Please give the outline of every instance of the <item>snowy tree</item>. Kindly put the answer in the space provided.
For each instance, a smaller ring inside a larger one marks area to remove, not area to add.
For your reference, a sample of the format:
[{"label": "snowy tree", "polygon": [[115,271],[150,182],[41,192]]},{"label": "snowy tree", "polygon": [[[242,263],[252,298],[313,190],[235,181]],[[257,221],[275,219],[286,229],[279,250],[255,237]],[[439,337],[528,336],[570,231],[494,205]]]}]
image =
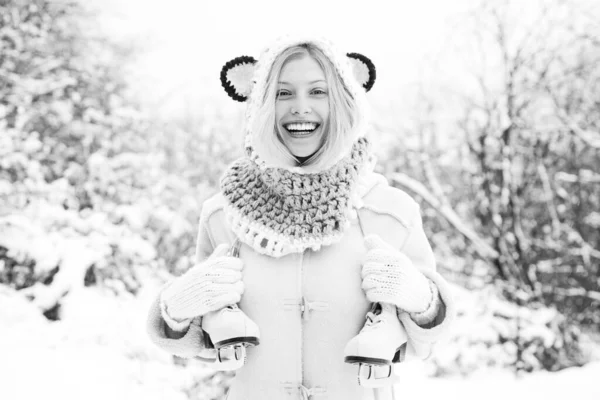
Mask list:
[{"label": "snowy tree", "polygon": [[[130,49],[107,42],[79,2],[27,1],[14,0],[0,3],[0,189],[0,282],[22,290],[46,313],[54,318],[60,299],[75,287],[105,282],[118,290],[135,291],[141,284],[135,273],[138,266],[150,267],[158,261],[154,242],[162,239],[144,233],[154,206],[149,188],[160,184],[166,177],[161,168],[161,155],[152,152],[147,139],[148,125],[127,97],[122,69],[131,55]],[[189,223],[162,212],[162,216],[178,226],[191,236],[193,228]],[[163,204],[159,196],[156,203]]]},{"label": "snowy tree", "polygon": [[[600,245],[598,223],[600,192],[598,169],[600,162],[598,111],[600,36],[597,9],[586,9],[582,2],[546,1],[530,4],[514,1],[484,2],[459,24],[462,35],[470,38],[465,45],[453,48],[451,58],[464,57],[463,69],[468,76],[443,94],[457,100],[451,105],[427,93],[428,84],[420,91],[413,120],[394,130],[401,132],[397,144],[387,151],[389,159],[384,170],[396,185],[418,196],[424,204],[425,226],[429,231],[443,271],[468,287],[477,288],[492,284],[498,288],[497,295],[512,303],[502,309],[518,308],[508,313],[493,310],[493,305],[479,315],[482,321],[489,321],[495,340],[474,338],[468,347],[484,343],[490,350],[498,343],[509,343],[510,361],[517,369],[561,368],[586,362],[579,346],[579,327],[597,332],[600,303]],[[555,340],[547,341],[548,335],[531,336],[536,312],[554,316],[557,309],[562,315],[545,325]],[[450,126],[449,107],[456,123]]]},{"label": "snowy tree", "polygon": [[[594,217],[598,212],[600,189],[596,181],[600,157],[597,92],[600,81],[598,30],[591,16],[569,3],[547,2],[539,15],[527,25],[518,26],[520,9],[516,3],[489,3],[478,13],[475,33],[481,48],[493,49],[482,54],[478,65],[488,70],[475,75],[479,91],[477,96],[470,98],[460,125],[464,132],[472,162],[466,181],[471,183],[469,188],[480,232],[490,239],[497,256],[490,259],[498,277],[520,291],[527,298],[541,300],[557,306],[566,313],[573,305],[583,322],[597,313],[600,299],[596,278],[600,257],[600,237]],[[580,297],[577,301],[563,301],[570,296]]]},{"label": "snowy tree", "polygon": [[109,41],[80,2],[26,1],[0,2],[0,116],[0,272],[0,282],[21,290],[37,303],[45,313],[55,314],[61,298],[73,288],[83,285],[105,285],[117,292],[136,292],[142,284],[140,273],[152,272],[167,280],[169,273],[187,269],[193,260],[196,228],[201,202],[216,190],[219,176],[241,147],[230,139],[231,122],[222,120],[157,121],[139,108],[128,93],[125,69],[135,57],[135,42],[127,46]]}]

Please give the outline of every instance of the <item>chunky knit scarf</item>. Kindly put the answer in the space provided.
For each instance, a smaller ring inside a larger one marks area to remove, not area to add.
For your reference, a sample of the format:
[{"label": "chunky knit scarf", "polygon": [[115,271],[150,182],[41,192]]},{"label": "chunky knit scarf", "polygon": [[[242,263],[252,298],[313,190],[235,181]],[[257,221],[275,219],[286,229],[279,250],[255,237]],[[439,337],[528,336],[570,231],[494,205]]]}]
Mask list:
[{"label": "chunky knit scarf", "polygon": [[260,253],[276,257],[295,252],[303,252],[307,247],[317,251],[322,246],[338,242],[349,225],[355,201],[359,177],[373,169],[368,140],[361,136],[353,145],[350,154],[325,171],[316,173],[302,174],[282,168],[261,168],[248,157],[241,158],[230,166],[221,180],[221,191],[226,199],[225,214],[230,225],[237,237]]}]

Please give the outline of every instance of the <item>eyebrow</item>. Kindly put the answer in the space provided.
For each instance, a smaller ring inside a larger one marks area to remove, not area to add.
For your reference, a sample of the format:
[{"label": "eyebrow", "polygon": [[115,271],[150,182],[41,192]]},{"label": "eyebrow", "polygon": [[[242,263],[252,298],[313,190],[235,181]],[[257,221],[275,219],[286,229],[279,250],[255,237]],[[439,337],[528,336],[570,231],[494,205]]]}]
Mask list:
[{"label": "eyebrow", "polygon": [[[323,82],[327,83],[326,82],[325,80],[319,79],[320,80],[315,80],[307,83],[312,84],[319,82]],[[285,81],[280,81],[277,83],[282,84],[290,84],[289,82]]]}]

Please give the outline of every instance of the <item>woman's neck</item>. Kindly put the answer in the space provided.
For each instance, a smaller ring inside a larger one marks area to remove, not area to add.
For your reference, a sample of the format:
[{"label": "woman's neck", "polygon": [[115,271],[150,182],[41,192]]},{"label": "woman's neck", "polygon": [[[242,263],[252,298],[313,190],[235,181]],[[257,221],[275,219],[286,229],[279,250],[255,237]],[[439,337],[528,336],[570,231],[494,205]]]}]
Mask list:
[{"label": "woman's neck", "polygon": [[294,156],[298,162],[298,165],[303,165],[305,161],[306,161],[314,155],[317,151],[316,151],[311,154],[307,156],[301,157],[303,156]]}]

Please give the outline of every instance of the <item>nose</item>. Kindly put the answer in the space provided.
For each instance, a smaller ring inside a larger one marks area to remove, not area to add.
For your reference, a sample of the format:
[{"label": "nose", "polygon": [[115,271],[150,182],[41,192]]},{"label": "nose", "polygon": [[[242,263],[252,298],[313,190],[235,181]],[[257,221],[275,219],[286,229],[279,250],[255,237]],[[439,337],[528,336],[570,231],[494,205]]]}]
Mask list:
[{"label": "nose", "polygon": [[293,103],[290,111],[292,114],[299,115],[309,114],[311,111],[310,105],[308,101],[304,98],[300,96],[298,96],[298,97],[294,103]]}]

